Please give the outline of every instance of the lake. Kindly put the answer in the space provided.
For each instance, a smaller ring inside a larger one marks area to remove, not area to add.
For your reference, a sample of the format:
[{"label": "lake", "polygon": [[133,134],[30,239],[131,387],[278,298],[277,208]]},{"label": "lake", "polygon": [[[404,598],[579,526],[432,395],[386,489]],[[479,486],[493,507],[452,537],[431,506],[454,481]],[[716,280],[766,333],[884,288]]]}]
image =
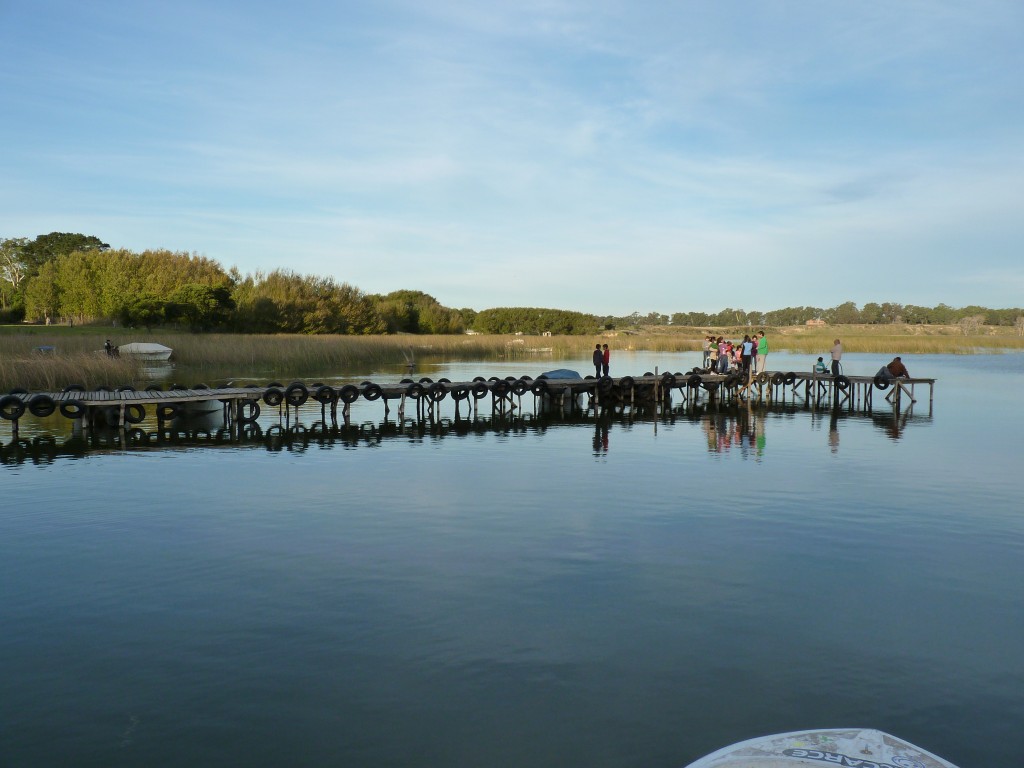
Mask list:
[{"label": "lake", "polygon": [[[511,422],[445,422],[434,429],[409,423],[381,428],[381,403],[356,403],[352,438],[79,452],[50,451],[41,459],[5,448],[0,513],[0,766],[680,766],[718,747],[757,735],[806,728],[870,726],[894,733],[965,767],[1018,765],[1024,753],[1024,529],[1018,392],[1024,384],[1024,354],[979,356],[904,356],[911,374],[937,378],[933,410],[925,397],[903,416],[877,407],[873,415],[796,407],[684,410],[658,420],[622,417],[543,420],[532,416]],[[452,363],[415,374],[457,380],[570,367],[588,374],[589,361]],[[690,369],[694,354],[613,353],[612,375]],[[70,422],[56,418],[38,426],[23,420],[22,438],[53,431],[58,445],[70,437]],[[845,355],[846,373],[872,374],[886,356]],[[809,370],[811,358],[771,353],[770,370]],[[400,379],[393,371],[339,373],[337,380]],[[320,408],[306,406],[299,419],[316,421]],[[0,440],[11,440],[10,423],[2,422]]]}]

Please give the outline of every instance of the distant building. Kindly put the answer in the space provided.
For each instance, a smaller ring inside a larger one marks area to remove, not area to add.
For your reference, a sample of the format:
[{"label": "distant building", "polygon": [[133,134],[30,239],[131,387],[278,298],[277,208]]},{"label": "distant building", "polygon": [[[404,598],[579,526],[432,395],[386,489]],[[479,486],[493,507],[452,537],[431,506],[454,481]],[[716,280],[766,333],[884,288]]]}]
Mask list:
[{"label": "distant building", "polygon": [[825,326],[828,324],[821,318],[810,319],[810,320],[806,321],[806,326]]}]

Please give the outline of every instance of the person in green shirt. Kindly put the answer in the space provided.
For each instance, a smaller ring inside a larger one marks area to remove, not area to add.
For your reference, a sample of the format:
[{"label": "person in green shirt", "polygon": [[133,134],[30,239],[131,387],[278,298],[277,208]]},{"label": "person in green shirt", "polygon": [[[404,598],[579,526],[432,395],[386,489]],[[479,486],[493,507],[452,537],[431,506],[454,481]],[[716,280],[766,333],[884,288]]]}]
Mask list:
[{"label": "person in green shirt", "polygon": [[769,348],[768,341],[763,330],[758,332],[757,344],[756,363],[757,374],[760,374],[766,370],[766,361]]}]

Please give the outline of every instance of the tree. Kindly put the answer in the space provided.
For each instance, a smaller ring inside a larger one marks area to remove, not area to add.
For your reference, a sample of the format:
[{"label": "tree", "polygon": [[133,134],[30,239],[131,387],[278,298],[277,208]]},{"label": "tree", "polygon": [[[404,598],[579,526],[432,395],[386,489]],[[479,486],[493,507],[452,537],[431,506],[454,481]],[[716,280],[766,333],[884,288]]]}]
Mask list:
[{"label": "tree", "polygon": [[1024,336],[1024,315],[1016,317],[1014,324],[1014,328],[1020,336]]},{"label": "tree", "polygon": [[162,325],[166,318],[166,303],[155,296],[141,296],[129,304],[123,307],[119,315],[121,323],[124,327],[143,326],[148,330],[155,326]]},{"label": "tree", "polygon": [[34,240],[26,242],[22,250],[23,257],[30,270],[34,272],[40,265],[57,257],[77,251],[107,250],[111,247],[94,236],[89,236],[77,233],[52,232],[46,235],[39,235]]},{"label": "tree", "polygon": [[206,330],[225,323],[234,305],[228,286],[215,287],[193,283],[182,286],[173,295],[165,310],[168,319],[183,322],[192,330]]},{"label": "tree", "polygon": [[0,308],[7,309],[13,304],[15,297],[19,295],[22,283],[28,273],[28,268],[24,258],[24,248],[28,241],[24,238],[11,238],[0,240],[0,279],[7,284],[0,289]]},{"label": "tree", "polygon": [[964,336],[977,334],[984,322],[984,316],[980,315],[972,315],[961,319],[958,324]]},{"label": "tree", "polygon": [[826,318],[830,323],[837,324],[854,324],[861,321],[861,314],[854,302],[848,301],[837,306],[832,312],[830,318]]}]

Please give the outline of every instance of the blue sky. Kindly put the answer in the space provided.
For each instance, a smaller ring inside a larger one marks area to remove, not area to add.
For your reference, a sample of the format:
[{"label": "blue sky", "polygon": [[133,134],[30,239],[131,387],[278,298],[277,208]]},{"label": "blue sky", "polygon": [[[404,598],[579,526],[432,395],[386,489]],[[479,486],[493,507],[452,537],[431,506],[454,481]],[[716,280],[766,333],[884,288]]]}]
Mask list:
[{"label": "blue sky", "polygon": [[246,273],[280,268],[333,277],[372,293],[417,288],[454,307],[547,306],[614,314],[838,304],[847,300],[1005,307],[1024,305],[1024,5],[1016,0],[680,2],[589,0],[314,2],[73,2],[0,0],[0,174],[0,237],[30,237],[56,230],[97,235],[116,248],[194,251]]}]

